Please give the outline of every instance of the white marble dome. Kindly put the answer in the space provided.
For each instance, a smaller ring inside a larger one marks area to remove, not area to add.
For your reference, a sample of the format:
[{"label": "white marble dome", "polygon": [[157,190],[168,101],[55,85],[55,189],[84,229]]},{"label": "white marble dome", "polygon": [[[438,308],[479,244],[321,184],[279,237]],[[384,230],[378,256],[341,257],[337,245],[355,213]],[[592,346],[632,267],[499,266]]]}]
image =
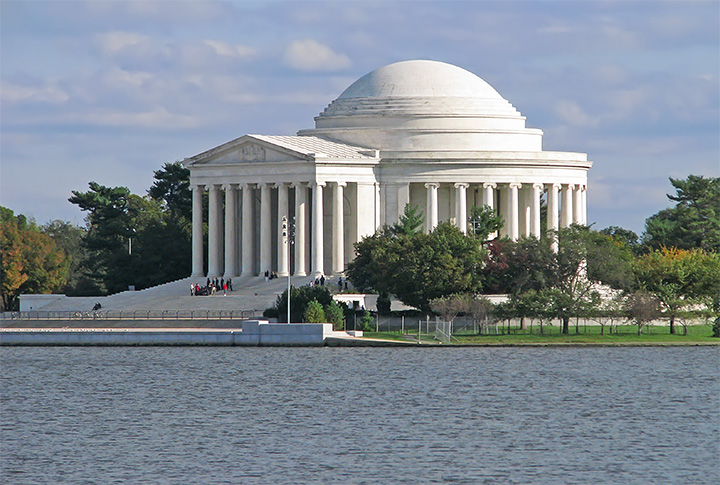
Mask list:
[{"label": "white marble dome", "polygon": [[459,151],[542,151],[542,131],[525,127],[525,118],[489,84],[471,72],[447,63],[425,60],[412,60],[387,65],[369,73],[357,80],[315,118],[315,129],[299,131],[298,135],[315,135],[347,143],[384,150]]}]

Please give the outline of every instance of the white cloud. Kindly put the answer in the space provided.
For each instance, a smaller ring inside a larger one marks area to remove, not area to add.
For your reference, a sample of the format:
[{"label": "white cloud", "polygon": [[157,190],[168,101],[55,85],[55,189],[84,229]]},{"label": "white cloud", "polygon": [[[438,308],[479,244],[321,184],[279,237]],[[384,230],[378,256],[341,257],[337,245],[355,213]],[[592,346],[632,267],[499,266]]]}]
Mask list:
[{"label": "white cloud", "polygon": [[566,123],[570,125],[592,127],[597,126],[599,120],[595,117],[589,115],[575,102],[567,100],[560,100],[554,108],[555,113]]},{"label": "white cloud", "polygon": [[151,40],[149,36],[133,32],[115,31],[98,35],[99,44],[105,54],[111,55],[115,54],[127,48],[151,44]]},{"label": "white cloud", "polygon": [[69,95],[65,91],[54,85],[49,83],[42,87],[38,87],[14,84],[2,82],[0,90],[0,99],[4,102],[34,102],[54,104],[60,104],[65,102],[69,99]]},{"label": "white cloud", "polygon": [[217,55],[242,59],[253,58],[256,54],[256,50],[251,47],[239,44],[230,44],[222,41],[214,40],[203,40],[204,44],[212,48]]},{"label": "white cloud", "polygon": [[319,42],[312,39],[304,39],[291,42],[286,49],[284,55],[284,60],[287,65],[295,69],[303,71],[330,71],[344,69],[351,66],[351,60],[344,54],[336,53],[329,47]]}]

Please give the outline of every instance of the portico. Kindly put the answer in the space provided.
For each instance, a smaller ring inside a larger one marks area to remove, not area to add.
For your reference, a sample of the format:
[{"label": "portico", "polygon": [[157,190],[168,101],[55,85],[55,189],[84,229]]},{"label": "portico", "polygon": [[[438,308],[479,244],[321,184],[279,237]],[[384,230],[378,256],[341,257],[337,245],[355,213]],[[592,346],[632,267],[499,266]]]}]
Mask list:
[{"label": "portico", "polygon": [[[246,135],[184,161],[190,170],[193,199],[193,276],[226,277],[260,275],[273,270],[279,275],[340,275],[354,256],[352,245],[384,225],[395,224],[408,203],[421,209],[425,217],[425,231],[430,231],[442,221],[452,221],[463,232],[469,231],[468,217],[473,207],[489,206],[506,220],[497,237],[541,237],[541,206],[546,205],[546,227],[550,230],[586,222],[587,172],[592,164],[583,153],[542,151],[540,130],[525,128],[524,118],[491,87],[475,75],[452,65],[430,61],[409,61],[380,68],[359,79],[317,117],[315,129],[299,131],[298,136]],[[289,254],[281,229],[283,217],[295,225],[295,245]],[[207,214],[203,213],[203,193],[207,193]],[[207,240],[202,229],[207,218]]]}]

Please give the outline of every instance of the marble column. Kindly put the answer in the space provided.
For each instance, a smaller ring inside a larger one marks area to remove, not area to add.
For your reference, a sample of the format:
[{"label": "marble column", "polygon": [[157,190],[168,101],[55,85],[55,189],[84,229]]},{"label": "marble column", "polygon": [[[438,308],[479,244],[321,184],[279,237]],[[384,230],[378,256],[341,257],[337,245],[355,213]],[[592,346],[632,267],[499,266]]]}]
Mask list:
[{"label": "marble column", "polygon": [[438,202],[437,191],[439,187],[439,183],[426,183],[425,186],[427,190],[426,220],[426,229],[429,234],[438,224]]},{"label": "marble column", "polygon": [[192,277],[196,278],[200,277],[204,277],[203,232],[203,207],[202,200],[203,186],[195,184],[192,188]]},{"label": "marble column", "polygon": [[249,184],[244,184],[242,191],[242,268],[241,276],[255,275],[254,264],[254,257],[255,253],[254,248],[254,239],[253,194],[254,190],[253,186]]},{"label": "marble column", "polygon": [[297,276],[307,276],[306,263],[306,216],[307,194],[307,185],[304,183],[294,183],[295,193],[295,268],[294,274]]},{"label": "marble column", "polygon": [[333,228],[332,235],[333,239],[332,256],[332,270],[333,274],[338,275],[342,274],[344,270],[344,213],[343,209],[344,193],[344,188],[347,184],[343,182],[339,182],[333,185],[333,208],[332,212],[333,220]]},{"label": "marble column", "polygon": [[582,216],[581,212],[582,208],[582,189],[581,185],[577,185],[573,194],[573,223],[578,224],[582,224]]},{"label": "marble column", "polygon": [[277,184],[278,188],[278,203],[277,207],[278,213],[278,229],[277,246],[278,276],[288,277],[289,267],[289,248],[288,250],[289,240],[283,237],[283,217],[285,218],[286,230],[287,232],[290,223],[289,218],[288,195],[288,185],[281,182]]},{"label": "marble column", "polygon": [[553,240],[552,245],[554,251],[558,250],[557,236],[556,232],[559,228],[559,218],[558,205],[559,191],[561,187],[560,184],[550,184],[548,188],[547,220],[547,229],[552,235]]},{"label": "marble column", "polygon": [[518,191],[522,185],[517,183],[511,183],[508,187],[508,226],[508,235],[510,239],[514,241],[519,239],[519,212]]},{"label": "marble column", "polygon": [[531,235],[539,239],[541,236],[541,213],[540,209],[541,203],[541,197],[543,186],[542,184],[533,184],[532,188],[531,211]]},{"label": "marble column", "polygon": [[267,271],[272,270],[272,253],[271,204],[271,184],[261,184],[260,215],[260,266],[259,271],[262,276]]},{"label": "marble column", "polygon": [[220,237],[223,231],[222,214],[222,204],[220,190],[217,185],[209,185],[209,194],[208,239],[208,277],[213,278],[222,276],[222,259],[223,239]]},{"label": "marble column", "polygon": [[497,186],[495,183],[483,183],[483,205],[495,209],[494,204],[495,206],[494,199],[495,201],[494,193]]},{"label": "marble column", "polygon": [[581,188],[582,192],[581,193],[581,212],[580,210],[581,218],[581,224],[587,225],[587,185],[583,185]]},{"label": "marble column", "polygon": [[470,184],[466,183],[455,183],[454,186],[456,190],[456,197],[455,214],[457,227],[464,233],[467,234],[467,223],[468,219],[467,208],[467,190]]},{"label": "marble column", "polygon": [[225,191],[225,239],[224,244],[225,252],[224,279],[237,277],[237,190],[235,186],[227,184],[222,186]]},{"label": "marble column", "polygon": [[323,221],[324,214],[323,205],[323,191],[324,183],[314,183],[312,186],[312,209],[313,213],[312,222],[312,272],[316,278],[324,274],[324,266]]},{"label": "marble column", "polygon": [[[482,201],[483,205],[495,210],[495,190],[498,186],[494,183],[484,183],[482,193]],[[491,240],[497,238],[498,232],[496,231],[489,234],[487,238]]]},{"label": "marble column", "polygon": [[571,226],[573,216],[572,201],[572,194],[574,190],[574,185],[570,184],[567,184],[562,186],[562,204],[560,221],[563,228]]}]

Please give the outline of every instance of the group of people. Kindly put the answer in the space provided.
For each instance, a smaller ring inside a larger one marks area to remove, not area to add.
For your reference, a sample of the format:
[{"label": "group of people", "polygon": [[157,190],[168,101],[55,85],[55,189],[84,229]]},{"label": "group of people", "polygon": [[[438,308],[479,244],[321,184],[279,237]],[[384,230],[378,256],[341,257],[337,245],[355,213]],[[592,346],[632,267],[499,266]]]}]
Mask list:
[{"label": "group of people", "polygon": [[232,292],[232,279],[230,278],[226,281],[222,278],[216,278],[212,279],[208,278],[205,286],[202,287],[198,284],[191,284],[191,296],[208,296],[215,295],[218,291],[222,290],[225,297],[228,290]]},{"label": "group of people", "polygon": [[265,278],[265,281],[267,281],[278,278],[278,276],[277,272],[273,271],[268,271],[266,270],[264,274]]}]

